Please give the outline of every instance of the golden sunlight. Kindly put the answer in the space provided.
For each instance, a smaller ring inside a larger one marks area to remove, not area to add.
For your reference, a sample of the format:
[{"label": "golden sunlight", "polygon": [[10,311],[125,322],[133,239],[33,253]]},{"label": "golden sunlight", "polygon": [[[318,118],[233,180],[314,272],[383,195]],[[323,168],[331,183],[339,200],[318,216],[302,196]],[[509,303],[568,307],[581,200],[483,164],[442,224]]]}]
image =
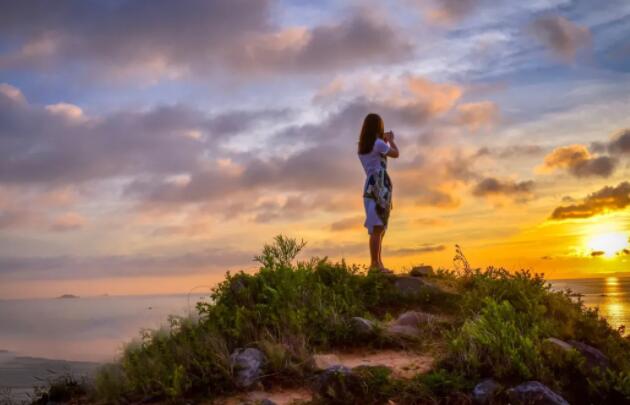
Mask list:
[{"label": "golden sunlight", "polygon": [[607,233],[603,233],[590,236],[586,243],[587,248],[591,250],[594,255],[600,254],[599,255],[609,258],[614,256],[628,247],[628,235],[622,232],[611,232]]}]

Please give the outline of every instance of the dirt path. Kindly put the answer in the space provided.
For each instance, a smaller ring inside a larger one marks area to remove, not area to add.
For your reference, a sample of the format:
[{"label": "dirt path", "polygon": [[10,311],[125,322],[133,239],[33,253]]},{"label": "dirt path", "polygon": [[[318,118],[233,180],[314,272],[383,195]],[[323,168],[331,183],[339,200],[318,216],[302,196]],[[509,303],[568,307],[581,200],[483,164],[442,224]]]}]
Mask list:
[{"label": "dirt path", "polygon": [[434,364],[435,358],[429,354],[421,354],[410,351],[387,350],[373,351],[367,351],[363,350],[354,352],[336,352],[324,354],[319,354],[314,356],[318,367],[325,368],[336,364],[340,364],[350,368],[361,366],[374,366],[381,365],[389,367],[393,372],[393,376],[401,378],[410,378],[419,373],[425,373],[431,370]]}]

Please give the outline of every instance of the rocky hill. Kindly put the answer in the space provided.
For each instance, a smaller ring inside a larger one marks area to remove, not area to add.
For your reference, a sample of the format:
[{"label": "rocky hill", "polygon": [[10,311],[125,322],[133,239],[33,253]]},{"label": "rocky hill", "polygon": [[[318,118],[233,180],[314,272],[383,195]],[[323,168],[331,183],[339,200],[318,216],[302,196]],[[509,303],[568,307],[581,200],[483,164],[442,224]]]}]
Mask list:
[{"label": "rocky hill", "polygon": [[273,244],[265,246],[258,260],[261,269],[255,274],[231,274],[213,291],[211,303],[198,304],[199,319],[172,318],[168,329],[144,333],[139,340],[128,344],[119,362],[102,367],[95,380],[78,382],[70,379],[52,383],[35,403],[104,403],[313,404],[630,404],[630,339],[623,337],[623,330],[615,330],[594,310],[587,309],[568,292],[553,292],[542,276],[525,271],[511,273],[501,269],[472,270],[459,250],[455,262],[460,265],[456,271],[420,266],[405,274],[386,275],[318,258],[296,263],[295,258],[304,244],[278,236]]}]

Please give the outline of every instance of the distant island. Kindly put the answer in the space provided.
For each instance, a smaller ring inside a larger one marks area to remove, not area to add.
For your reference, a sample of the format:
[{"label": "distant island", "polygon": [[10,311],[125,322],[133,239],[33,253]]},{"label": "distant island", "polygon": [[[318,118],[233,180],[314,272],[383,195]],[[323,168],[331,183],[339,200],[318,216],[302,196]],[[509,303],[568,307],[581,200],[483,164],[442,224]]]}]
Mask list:
[{"label": "distant island", "polygon": [[64,294],[56,298],[59,299],[77,299],[81,297],[71,294]]}]

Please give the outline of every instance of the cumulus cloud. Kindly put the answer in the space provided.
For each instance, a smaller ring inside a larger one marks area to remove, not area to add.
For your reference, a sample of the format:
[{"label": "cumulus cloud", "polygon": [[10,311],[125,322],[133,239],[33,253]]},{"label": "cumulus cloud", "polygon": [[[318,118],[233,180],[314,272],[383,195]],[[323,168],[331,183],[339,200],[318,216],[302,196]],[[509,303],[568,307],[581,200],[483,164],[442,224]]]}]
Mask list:
[{"label": "cumulus cloud", "polygon": [[319,26],[312,29],[300,28],[291,28],[278,32],[253,38],[242,49],[236,48],[232,49],[230,59],[233,65],[243,69],[257,71],[288,71],[307,72],[341,68],[361,64],[389,63],[399,61],[411,55],[412,48],[411,44],[398,35],[397,31],[382,21],[363,13],[353,16],[349,19],[336,24]]},{"label": "cumulus cloud", "polygon": [[551,215],[550,219],[559,220],[588,218],[611,211],[616,211],[625,209],[630,203],[630,182],[623,182],[615,186],[606,186],[599,190],[590,194],[578,203],[555,208]]},{"label": "cumulus cloud", "polygon": [[50,5],[41,0],[26,0],[5,5],[0,21],[0,36],[11,41],[7,50],[0,54],[0,69],[54,70],[60,66],[74,64],[107,73],[116,78],[140,78],[151,81],[161,78],[176,78],[186,75],[198,75],[219,71],[315,72],[367,63],[389,63],[410,56],[412,48],[393,28],[359,10],[338,23],[312,27],[279,27],[272,18],[273,0],[220,0],[171,2],[162,0],[150,0],[84,3],[72,1],[59,1],[52,12]]},{"label": "cumulus cloud", "polygon": [[[102,117],[89,117],[84,115],[79,107],[68,104],[56,104],[43,107],[23,103],[0,92],[0,183],[25,184],[29,183],[52,184],[63,184],[122,176],[159,175],[176,174],[193,170],[201,159],[218,152],[218,146],[232,136],[264,122],[286,116],[286,110],[232,111],[210,115],[184,105],[159,106],[143,111],[118,111]],[[190,137],[191,132],[198,136]]]},{"label": "cumulus cloud", "polygon": [[617,154],[630,154],[630,129],[623,129],[614,135],[613,139],[609,142],[607,147],[610,153]]},{"label": "cumulus cloud", "polygon": [[616,159],[606,156],[596,156],[592,155],[586,146],[578,144],[556,148],[546,156],[542,165],[538,169],[539,172],[552,172],[558,170],[566,170],[573,175],[577,177],[589,177],[593,176],[604,177],[609,177],[615,169],[617,165]]},{"label": "cumulus cloud", "polygon": [[590,30],[586,27],[580,26],[561,16],[546,16],[538,19],[532,23],[531,28],[534,34],[544,45],[548,47],[558,56],[564,60],[569,62],[574,60],[578,51],[579,50],[589,45],[591,41],[591,35]]},{"label": "cumulus cloud", "polygon": [[487,177],[478,182],[474,187],[472,192],[474,196],[480,197],[495,196],[505,196],[516,200],[520,200],[531,195],[534,187],[534,182],[530,180],[526,181],[501,180],[493,177]]}]

